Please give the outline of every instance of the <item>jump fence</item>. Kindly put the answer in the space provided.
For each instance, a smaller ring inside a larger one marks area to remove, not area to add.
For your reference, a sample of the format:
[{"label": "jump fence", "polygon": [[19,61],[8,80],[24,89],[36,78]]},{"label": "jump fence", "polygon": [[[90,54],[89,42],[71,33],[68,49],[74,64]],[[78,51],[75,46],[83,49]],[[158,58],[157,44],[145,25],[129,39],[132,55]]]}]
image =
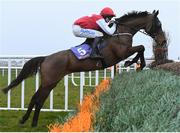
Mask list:
[{"label": "jump fence", "polygon": [[[69,82],[71,82],[74,86],[78,86],[79,87],[80,99],[80,103],[82,103],[83,97],[83,88],[86,86],[95,86],[99,84],[100,80],[108,78],[114,78],[114,69],[118,70],[116,72],[120,74],[122,71],[126,71],[135,70],[137,66],[133,65],[127,68],[123,67],[124,63],[124,61],[120,61],[116,66],[116,68],[113,66],[109,68],[102,70],[99,71],[97,70],[94,72],[91,71],[87,72],[73,73],[65,76],[64,79],[65,96],[64,97],[64,108],[62,109],[54,109],[53,106],[53,90],[51,91],[50,96],[50,101],[49,108],[43,108],[42,111],[71,111],[73,110],[68,107],[68,96]],[[38,56],[0,56],[0,70],[1,72],[0,76],[4,77],[7,72],[7,75],[8,85],[10,84],[12,77],[12,72],[15,72],[15,76],[16,78],[18,74],[22,68],[25,63],[26,62],[32,58]],[[11,107],[11,91],[8,92],[7,97],[7,106],[5,107],[1,105],[0,106],[0,110],[27,110],[27,108],[25,108],[25,82],[24,80],[21,84],[21,107]],[[37,73],[35,77],[35,82],[34,91],[37,91],[39,86],[39,73]],[[147,59],[146,61],[148,65],[153,60]],[[147,69],[149,68],[144,68]]]}]

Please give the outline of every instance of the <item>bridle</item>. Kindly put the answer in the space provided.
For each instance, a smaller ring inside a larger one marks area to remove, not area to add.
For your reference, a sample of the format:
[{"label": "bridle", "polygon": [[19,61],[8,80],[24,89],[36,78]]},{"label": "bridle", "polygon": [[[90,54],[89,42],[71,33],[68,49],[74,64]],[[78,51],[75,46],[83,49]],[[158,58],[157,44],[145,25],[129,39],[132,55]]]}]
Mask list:
[{"label": "bridle", "polygon": [[155,25],[154,27],[155,23],[153,19],[152,25],[149,31],[147,31],[147,33],[144,31],[142,31],[133,27],[131,27],[123,23],[120,23],[117,21],[114,22],[118,25],[117,26],[115,34],[112,35],[115,36],[127,35],[134,36],[130,33],[122,33],[118,31],[118,26],[119,28],[121,24],[122,25],[129,28],[133,30],[141,33],[148,36],[152,37],[154,39],[156,35],[155,34]]}]

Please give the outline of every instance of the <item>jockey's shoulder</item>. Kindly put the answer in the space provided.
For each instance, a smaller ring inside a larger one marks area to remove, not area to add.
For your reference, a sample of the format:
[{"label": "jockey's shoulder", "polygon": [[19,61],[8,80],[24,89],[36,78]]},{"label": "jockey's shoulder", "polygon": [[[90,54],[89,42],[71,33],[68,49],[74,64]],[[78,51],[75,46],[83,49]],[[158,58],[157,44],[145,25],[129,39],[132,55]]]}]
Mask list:
[{"label": "jockey's shoulder", "polygon": [[101,15],[97,14],[93,14],[89,15],[89,17],[96,18],[100,19],[103,18]]}]

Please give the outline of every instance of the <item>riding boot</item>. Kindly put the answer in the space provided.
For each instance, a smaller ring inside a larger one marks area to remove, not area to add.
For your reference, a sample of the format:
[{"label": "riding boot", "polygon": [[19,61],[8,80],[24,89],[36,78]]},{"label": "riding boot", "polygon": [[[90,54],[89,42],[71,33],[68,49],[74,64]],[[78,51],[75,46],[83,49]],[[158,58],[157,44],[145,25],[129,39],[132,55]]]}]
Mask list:
[{"label": "riding boot", "polygon": [[91,45],[92,49],[92,51],[90,57],[90,58],[95,59],[102,59],[103,58],[100,54],[97,46],[101,39],[101,37],[97,37],[95,38],[94,39],[94,40]]},{"label": "riding boot", "polygon": [[94,39],[92,38],[87,38],[84,42],[79,45],[82,45],[86,43],[87,44],[92,44],[92,43]]}]

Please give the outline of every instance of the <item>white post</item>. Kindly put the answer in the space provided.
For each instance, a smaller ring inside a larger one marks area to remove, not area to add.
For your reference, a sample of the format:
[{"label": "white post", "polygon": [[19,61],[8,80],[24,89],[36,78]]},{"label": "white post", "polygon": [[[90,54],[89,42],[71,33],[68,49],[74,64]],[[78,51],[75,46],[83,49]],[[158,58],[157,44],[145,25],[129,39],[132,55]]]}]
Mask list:
[{"label": "white post", "polygon": [[25,84],[24,79],[21,85],[21,109],[24,109],[24,88]]},{"label": "white post", "polygon": [[35,87],[36,91],[38,90],[39,86],[39,72],[37,72],[36,75]]},{"label": "white post", "polygon": [[[10,84],[11,80],[11,59],[8,59],[8,86]],[[8,109],[10,109],[11,99],[10,94],[11,96],[11,91],[9,89],[8,93],[8,97],[7,104]]]},{"label": "white post", "polygon": [[53,89],[50,93],[50,110],[53,110]]},{"label": "white post", "polygon": [[96,77],[95,84],[96,87],[99,83],[99,73],[97,69],[95,72]]},{"label": "white post", "polygon": [[[21,109],[24,109],[24,88],[25,88],[25,81],[23,80],[21,85]],[[22,67],[25,64],[25,59],[23,59]],[[18,74],[16,73],[16,74]],[[16,76],[18,76],[16,75]],[[17,70],[17,69],[16,69]]]},{"label": "white post", "polygon": [[83,82],[84,78],[84,72],[80,72],[80,104],[82,104],[83,98],[83,86],[84,80]]},{"label": "white post", "polygon": [[119,68],[118,66],[119,72],[119,74],[122,73],[121,63],[119,61]]},{"label": "white post", "polygon": [[5,74],[5,71],[3,67],[2,69],[2,74],[3,78]]},{"label": "white post", "polygon": [[134,68],[135,72],[137,68],[136,65],[138,64],[134,63]]},{"label": "white post", "polygon": [[115,78],[114,77],[114,69],[115,69],[113,65],[111,68],[111,79]]},{"label": "white post", "polygon": [[89,73],[89,86],[92,86],[92,74],[90,70]]},{"label": "white post", "polygon": [[130,67],[129,65],[126,69],[127,73],[128,72],[130,71]]},{"label": "white post", "polygon": [[[18,69],[16,67],[15,71],[15,75],[17,78],[18,73]],[[23,64],[24,66],[24,63]]]},{"label": "white post", "polygon": [[64,106],[66,112],[68,109],[68,76],[67,74],[64,78],[64,82],[65,90],[65,108]]}]

